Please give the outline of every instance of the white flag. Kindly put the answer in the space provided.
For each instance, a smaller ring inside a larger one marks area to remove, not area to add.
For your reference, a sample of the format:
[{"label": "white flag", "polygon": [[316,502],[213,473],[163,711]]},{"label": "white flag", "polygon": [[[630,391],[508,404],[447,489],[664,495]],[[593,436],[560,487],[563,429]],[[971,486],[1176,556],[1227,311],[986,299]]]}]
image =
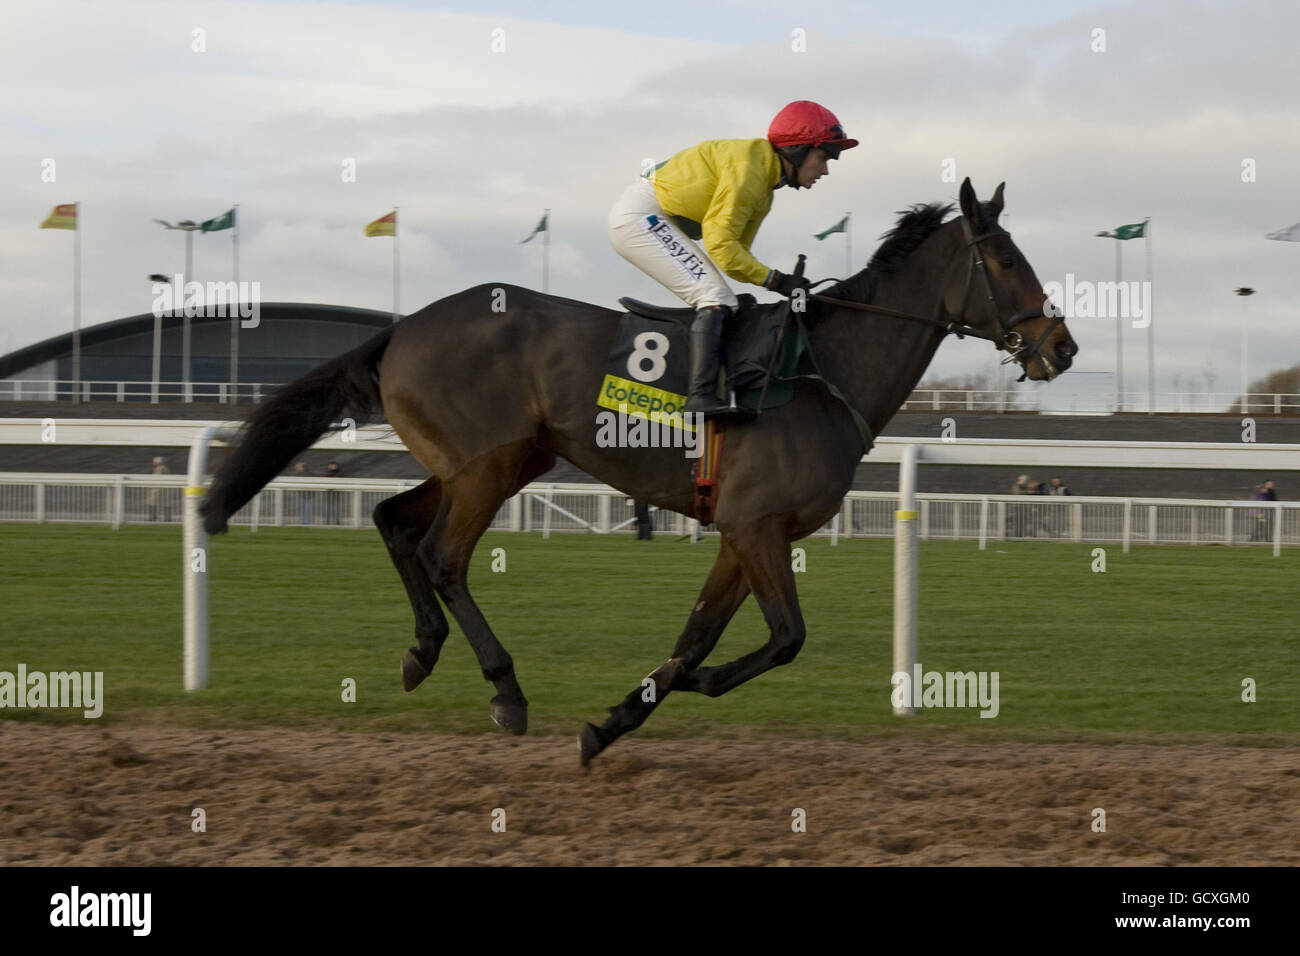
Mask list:
[{"label": "white flag", "polygon": [[1266,234],[1266,238],[1270,239],[1288,241],[1300,241],[1300,222],[1289,227]]}]

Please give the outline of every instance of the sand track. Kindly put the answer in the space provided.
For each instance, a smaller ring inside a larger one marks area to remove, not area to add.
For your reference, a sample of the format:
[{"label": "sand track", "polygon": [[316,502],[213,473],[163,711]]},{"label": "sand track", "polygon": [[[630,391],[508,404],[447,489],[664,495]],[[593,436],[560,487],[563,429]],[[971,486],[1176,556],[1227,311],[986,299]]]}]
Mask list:
[{"label": "sand track", "polygon": [[[677,741],[627,738],[582,772],[572,738],[519,738],[265,730],[202,731],[123,727],[59,727],[0,721],[0,865],[301,864],[842,864],[1166,864],[1217,865],[1300,864],[1300,754],[1296,750],[1195,746],[998,744],[985,747],[903,740],[864,744],[818,741]],[[207,833],[191,832],[192,808],[206,810]],[[1091,832],[1091,810],[1107,811],[1107,833]],[[807,833],[791,832],[792,809],[807,811]],[[506,832],[491,831],[493,809],[505,809]]]}]

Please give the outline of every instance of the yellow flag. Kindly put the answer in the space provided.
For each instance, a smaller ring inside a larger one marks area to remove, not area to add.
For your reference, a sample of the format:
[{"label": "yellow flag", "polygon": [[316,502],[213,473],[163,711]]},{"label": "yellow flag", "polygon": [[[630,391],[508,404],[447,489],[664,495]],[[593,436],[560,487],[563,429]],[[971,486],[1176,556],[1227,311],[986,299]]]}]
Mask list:
[{"label": "yellow flag", "polygon": [[382,236],[396,236],[396,212],[394,211],[383,216],[366,225],[364,232],[367,237]]},{"label": "yellow flag", "polygon": [[62,204],[54,207],[52,212],[39,228],[68,229],[75,230],[77,226],[76,204]]}]

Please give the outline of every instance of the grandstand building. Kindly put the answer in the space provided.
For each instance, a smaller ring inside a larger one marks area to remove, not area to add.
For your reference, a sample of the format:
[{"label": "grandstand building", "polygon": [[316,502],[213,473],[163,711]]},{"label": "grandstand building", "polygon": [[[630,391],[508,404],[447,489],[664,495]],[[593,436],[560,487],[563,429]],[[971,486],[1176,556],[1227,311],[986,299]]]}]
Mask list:
[{"label": "grandstand building", "polygon": [[[263,389],[293,380],[319,363],[347,351],[392,323],[392,313],[330,305],[291,303],[262,303],[257,327],[239,329],[238,376],[240,395],[250,399]],[[150,312],[84,328],[80,336],[82,395],[90,400],[151,401],[155,318]],[[0,398],[36,401],[54,399],[55,382],[63,383],[57,391],[66,398],[72,394],[73,338],[71,331],[0,357]],[[231,382],[231,318],[198,316],[190,318],[192,395],[198,400],[216,401],[229,397],[224,385]],[[182,342],[184,321],[180,314],[166,314],[162,317],[159,400],[180,400],[183,396]]]}]

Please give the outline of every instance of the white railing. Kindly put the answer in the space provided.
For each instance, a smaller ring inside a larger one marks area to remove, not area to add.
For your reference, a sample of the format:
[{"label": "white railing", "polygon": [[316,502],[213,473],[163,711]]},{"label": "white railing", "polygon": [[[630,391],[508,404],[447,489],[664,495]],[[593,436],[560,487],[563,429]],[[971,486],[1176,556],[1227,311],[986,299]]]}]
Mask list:
[{"label": "white railing", "polygon": [[[918,389],[912,392],[900,411],[1043,412],[1098,414],[1160,412],[1182,414],[1300,414],[1300,393],[1248,393],[1243,411],[1239,393],[1179,390],[1154,393],[1154,410],[1151,395],[1145,391],[1126,391],[1120,395],[1091,391],[1079,394],[1059,385],[1051,389]],[[156,399],[151,381],[91,381],[12,379],[0,382],[0,400],[45,401],[67,401],[80,392],[82,402],[159,402],[259,402],[283,383],[190,382],[188,399],[184,382],[160,382]]]},{"label": "white railing", "polygon": [[81,402],[184,402],[257,403],[280,386],[273,383],[241,382],[234,385],[226,382],[158,382],[156,393],[153,381],[92,381],[9,379],[0,381],[0,400],[33,401],[70,401],[79,393]]},{"label": "white railing", "polygon": [[[897,463],[903,450],[912,443],[924,448],[924,461],[934,463],[1063,469],[1073,467],[1216,469],[1222,468],[1261,471],[1293,471],[1300,465],[1300,444],[1241,442],[1216,443],[993,439],[880,436],[863,463]],[[190,447],[206,429],[223,427],[230,423],[174,419],[166,420],[58,418],[0,418],[0,444],[85,446]],[[388,425],[353,426],[339,423],[311,447],[319,450],[404,452],[408,450]]]},{"label": "white railing", "polygon": [[[917,494],[919,538],[978,541],[1049,540],[1122,544],[1126,550],[1133,543],[1200,545],[1265,545],[1300,548],[1300,502],[1225,501],[1186,499],[945,494]],[[0,474],[0,522],[95,523],[107,526],[181,524],[184,476]],[[377,479],[282,478],[272,482],[230,521],[235,526],[371,528],[370,513],[381,500],[420,484],[419,480]],[[624,493],[605,485],[532,483],[502,506],[490,527],[504,531],[618,533],[635,531],[632,503]],[[896,493],[850,491],[836,520],[818,531],[819,536],[887,538],[895,534]],[[683,515],[652,509],[651,518],[656,532],[689,535],[695,524]]]},{"label": "white railing", "polygon": [[1240,393],[1186,391],[1156,392],[1152,407],[1152,397],[1147,391],[1126,391],[1122,394],[1090,392],[1084,393],[1070,392],[1067,387],[1055,386],[1051,389],[1002,390],[940,389],[916,389],[899,411],[1040,412],[1091,414],[1137,413],[1214,414],[1225,413],[1291,415],[1300,414],[1300,394],[1276,393],[1247,393],[1243,410]]}]

